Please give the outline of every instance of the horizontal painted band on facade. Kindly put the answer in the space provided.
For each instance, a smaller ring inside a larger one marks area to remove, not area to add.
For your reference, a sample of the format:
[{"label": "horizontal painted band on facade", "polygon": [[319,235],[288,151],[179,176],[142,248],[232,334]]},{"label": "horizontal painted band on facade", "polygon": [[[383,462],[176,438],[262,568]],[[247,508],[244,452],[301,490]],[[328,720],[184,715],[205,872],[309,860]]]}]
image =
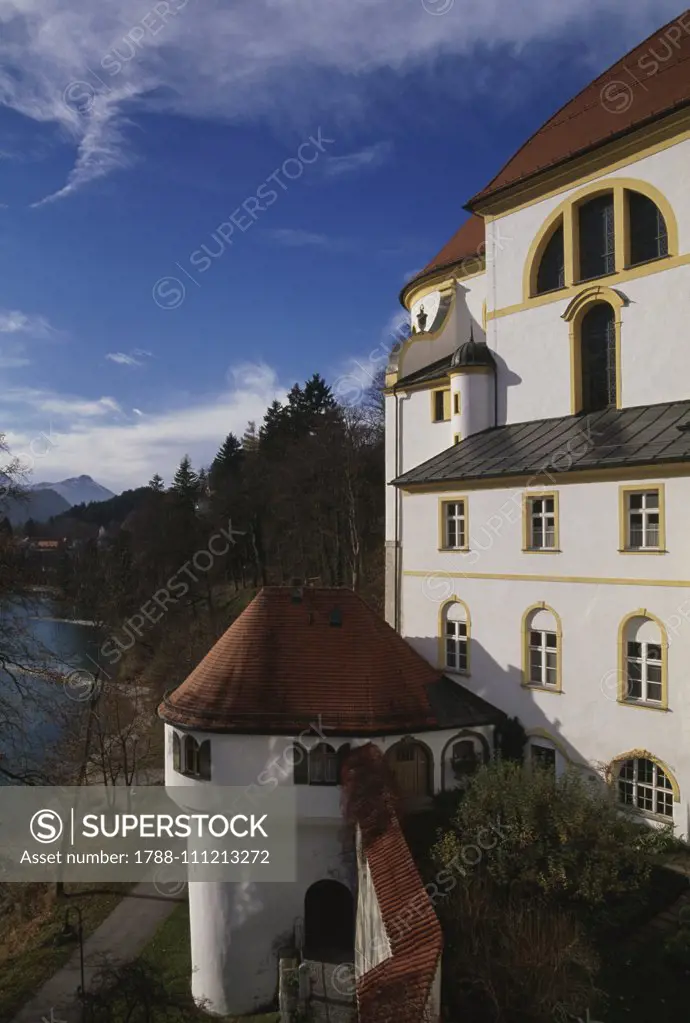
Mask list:
[{"label": "horizontal painted band on facade", "polygon": [[463,579],[482,579],[500,581],[546,582],[565,583],[619,585],[668,587],[675,588],[690,588],[690,580],[679,580],[647,579],[576,576],[559,576],[527,574],[477,573],[460,571],[455,572],[441,569],[433,571],[404,570],[402,574],[409,577],[447,579],[452,581]]}]

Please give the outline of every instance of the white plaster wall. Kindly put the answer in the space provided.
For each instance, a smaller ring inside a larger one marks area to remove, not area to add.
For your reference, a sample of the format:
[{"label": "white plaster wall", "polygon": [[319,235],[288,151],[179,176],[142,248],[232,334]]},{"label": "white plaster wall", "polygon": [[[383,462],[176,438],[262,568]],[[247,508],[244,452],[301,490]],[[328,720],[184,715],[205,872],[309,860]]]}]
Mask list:
[{"label": "white plaster wall", "polygon": [[[629,303],[621,310],[621,404],[625,407],[643,404],[688,399],[687,383],[683,369],[687,361],[686,325],[690,318],[690,264],[624,282],[615,288]],[[525,421],[571,414],[571,379],[569,325],[561,318],[571,299],[563,299],[498,318],[489,322],[488,344],[496,353],[498,368],[498,423]]]},{"label": "white plaster wall", "polygon": [[[483,326],[483,304],[486,298],[486,273],[468,279],[466,283],[455,282],[455,299],[448,314],[443,328],[439,335],[431,340],[425,340],[418,336],[413,335],[410,341],[406,343],[399,362],[399,377],[405,376],[430,364],[453,352],[459,344],[469,339],[471,330],[476,340],[483,340],[485,336]],[[432,298],[437,308],[439,293],[435,292],[416,302],[412,308],[413,318],[423,303],[430,316]],[[430,318],[427,325],[430,330],[433,322]]]},{"label": "white plaster wall", "polygon": [[[584,483],[563,483],[561,475],[553,466],[535,478],[532,487],[472,489],[471,484],[432,494],[405,494],[402,501],[403,570],[427,571],[433,573],[454,572],[602,577],[669,580],[690,579],[690,532],[686,526],[690,504],[690,476],[666,479],[626,480],[624,485],[643,488],[664,484],[667,554],[619,554],[619,484],[616,480]],[[523,552],[522,519],[524,493],[557,491],[559,505],[560,553]],[[438,501],[465,496],[470,548],[467,553],[439,551]],[[556,464],[568,465],[562,458],[555,457]]]},{"label": "white plaster wall", "polygon": [[[688,802],[690,798],[690,690],[686,678],[690,656],[690,587],[670,584],[690,580],[690,540],[686,526],[690,492],[688,478],[665,480],[667,555],[618,554],[618,484],[611,482],[563,485],[559,489],[561,554],[522,553],[521,492],[506,490],[469,491],[470,553],[442,553],[437,550],[437,501],[441,494],[404,497],[403,570],[420,574],[403,576],[402,635],[433,665],[439,661],[439,617],[444,601],[455,594],[467,603],[471,617],[470,676],[457,676],[460,682],[512,715],[517,715],[528,730],[544,730],[560,743],[573,762],[603,764],[632,749],[645,749],[664,761],[681,785],[681,803],[675,806],[675,821],[680,833],[688,835]],[[669,635],[669,711],[617,704],[619,624],[624,617],[642,607],[664,621]],[[543,601],[556,611],[562,622],[563,693],[543,692],[522,688],[522,615],[529,606]]]},{"label": "white plaster wall", "polygon": [[286,937],[303,917],[305,893],[312,884],[327,877],[333,877],[351,887],[351,873],[347,858],[343,851],[340,820],[326,824],[303,825],[298,834],[298,879],[292,883],[191,882],[189,886],[190,921],[192,956],[192,993],[195,1001],[217,1016],[249,1013],[273,999],[277,985],[277,961],[274,945],[277,939]]},{"label": "white plaster wall", "polygon": [[355,942],[355,976],[359,978],[391,957],[392,953],[375,889],[369,864],[362,850],[361,833],[357,828],[358,889]]},{"label": "white plaster wall", "polygon": [[[493,254],[487,262],[489,278],[487,292],[487,302],[489,311],[522,303],[523,270],[531,243],[548,217],[565,199],[579,191],[583,186],[579,184],[525,208],[501,217],[487,224],[487,252]],[[604,172],[592,181],[619,177],[640,179],[656,187],[667,197],[675,212],[678,223],[680,253],[690,251],[690,195],[687,188],[687,168],[690,161],[690,140],[685,140],[663,151],[636,160],[632,159],[624,166],[612,172]]]}]

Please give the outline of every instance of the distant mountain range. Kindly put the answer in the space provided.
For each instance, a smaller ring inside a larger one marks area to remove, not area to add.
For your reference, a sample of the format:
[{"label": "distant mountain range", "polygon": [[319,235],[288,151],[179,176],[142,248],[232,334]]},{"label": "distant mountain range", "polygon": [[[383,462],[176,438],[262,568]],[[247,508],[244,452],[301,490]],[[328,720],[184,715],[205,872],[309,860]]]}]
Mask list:
[{"label": "distant mountain range", "polygon": [[98,502],[108,500],[115,496],[113,492],[96,482],[88,475],[66,479],[55,483],[47,482],[32,484],[29,489],[33,491],[42,491],[51,490],[64,499],[70,507],[83,503]]},{"label": "distant mountain range", "polygon": [[43,482],[30,485],[23,498],[11,500],[0,504],[0,516],[7,516],[13,526],[21,525],[30,519],[39,523],[65,512],[75,505],[108,500],[115,496],[111,491],[99,484],[86,474],[54,483]]}]

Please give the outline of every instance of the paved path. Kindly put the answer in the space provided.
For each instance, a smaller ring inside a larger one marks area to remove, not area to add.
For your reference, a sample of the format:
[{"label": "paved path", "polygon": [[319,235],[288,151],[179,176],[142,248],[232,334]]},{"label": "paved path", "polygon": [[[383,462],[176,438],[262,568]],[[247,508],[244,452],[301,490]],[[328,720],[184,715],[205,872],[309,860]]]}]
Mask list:
[{"label": "paved path", "polygon": [[[125,897],[105,920],[84,942],[85,982],[87,989],[106,955],[111,961],[126,962],[135,959],[176,906],[186,900],[186,890],[174,898],[160,895],[151,883],[142,883],[134,888],[131,894]],[[11,1023],[80,1023],[81,1007],[76,997],[76,991],[80,984],[80,953],[78,947],[67,964],[59,970],[15,1016]]]}]

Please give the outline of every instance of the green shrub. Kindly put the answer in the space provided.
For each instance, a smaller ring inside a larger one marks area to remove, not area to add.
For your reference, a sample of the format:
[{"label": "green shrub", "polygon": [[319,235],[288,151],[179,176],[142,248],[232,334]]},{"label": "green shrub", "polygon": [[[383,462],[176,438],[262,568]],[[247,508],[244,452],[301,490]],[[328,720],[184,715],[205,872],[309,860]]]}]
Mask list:
[{"label": "green shrub", "polygon": [[652,864],[671,842],[668,831],[655,832],[622,813],[605,790],[598,788],[573,770],[556,781],[547,770],[527,771],[517,763],[499,761],[480,768],[454,810],[447,829],[442,829],[432,854],[437,867],[453,871],[458,878],[465,878],[474,871],[469,864],[476,861],[476,871],[485,872],[497,886],[516,887],[526,893],[565,905],[590,908],[639,889],[648,879]]}]

